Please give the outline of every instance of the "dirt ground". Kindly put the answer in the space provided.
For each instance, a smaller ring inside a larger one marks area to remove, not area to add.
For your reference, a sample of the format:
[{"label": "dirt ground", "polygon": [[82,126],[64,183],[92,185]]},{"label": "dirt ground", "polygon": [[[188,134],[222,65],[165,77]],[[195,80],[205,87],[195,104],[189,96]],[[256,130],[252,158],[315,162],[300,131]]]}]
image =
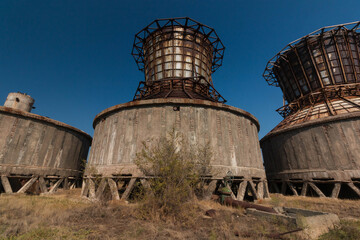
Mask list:
[{"label": "dirt ground", "polygon": [[[80,197],[80,189],[61,191],[53,195],[43,196],[15,195],[0,195],[0,239],[270,239],[268,234],[277,232],[279,233],[293,230],[295,226],[289,226],[269,220],[246,215],[244,210],[227,207],[211,201],[202,201],[194,202],[192,210],[186,213],[190,216],[187,221],[181,222],[148,220],[144,220],[138,210],[139,206],[135,203],[128,203],[123,201],[106,203],[94,203]],[[269,200],[262,200],[257,203],[272,206],[281,206],[294,207],[336,213],[341,218],[360,219],[360,201],[296,197],[286,197],[276,194]],[[210,209],[215,209],[216,215],[212,217],[206,216],[205,212]],[[295,239],[288,237],[282,239]]]}]

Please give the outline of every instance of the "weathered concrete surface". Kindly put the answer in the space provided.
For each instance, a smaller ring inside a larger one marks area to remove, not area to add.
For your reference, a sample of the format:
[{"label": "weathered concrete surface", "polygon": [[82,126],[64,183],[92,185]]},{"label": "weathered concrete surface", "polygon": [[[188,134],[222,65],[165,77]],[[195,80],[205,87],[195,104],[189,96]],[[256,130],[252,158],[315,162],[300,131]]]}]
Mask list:
[{"label": "weathered concrete surface", "polygon": [[[154,99],[148,100],[135,101],[114,106],[105,110],[95,117],[94,124],[94,138],[89,158],[89,169],[96,169],[97,173],[105,177],[110,177],[122,174],[131,174],[136,177],[142,175],[137,169],[133,162],[137,154],[142,148],[142,142],[160,138],[173,128],[182,133],[183,137],[192,145],[202,145],[209,141],[214,156],[211,164],[215,174],[219,177],[225,176],[229,170],[236,176],[242,176],[249,179],[253,177],[264,180],[265,176],[258,139],[259,124],[257,120],[250,114],[242,110],[224,104],[201,100],[183,99]],[[178,112],[175,107],[180,107]]]},{"label": "weathered concrete surface", "polygon": [[336,214],[295,208],[287,208],[283,207],[281,213],[277,214],[261,211],[254,209],[248,208],[245,213],[262,218],[266,218],[280,222],[288,225],[290,224],[294,226],[303,230],[291,235],[297,236],[303,239],[318,239],[319,236],[327,232],[331,229],[335,227],[340,222],[339,218]]},{"label": "weathered concrete surface", "polygon": [[33,98],[26,94],[22,93],[9,93],[6,100],[4,104],[5,107],[13,108],[14,109],[21,110],[27,112],[31,112],[32,107],[35,101]]},{"label": "weathered concrete surface", "polygon": [[261,140],[261,146],[263,153],[266,172],[269,180],[274,179],[290,180],[293,179],[310,180],[315,179],[332,179],[340,181],[351,181],[352,178],[360,178],[360,112],[351,113],[319,119],[300,124],[294,125],[287,128],[276,131],[272,131]]},{"label": "weathered concrete surface", "polygon": [[52,175],[64,177],[72,176],[77,178],[81,165],[81,161],[86,159],[89,147],[91,143],[91,137],[85,133],[75,128],[60,122],[34,114],[29,113],[6,107],[0,107],[0,175],[38,175],[45,176]]}]

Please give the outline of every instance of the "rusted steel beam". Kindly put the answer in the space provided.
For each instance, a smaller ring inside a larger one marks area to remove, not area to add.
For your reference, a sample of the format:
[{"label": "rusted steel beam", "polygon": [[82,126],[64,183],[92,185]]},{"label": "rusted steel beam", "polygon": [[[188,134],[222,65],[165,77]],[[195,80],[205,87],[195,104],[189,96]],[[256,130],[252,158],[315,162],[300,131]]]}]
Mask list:
[{"label": "rusted steel beam", "polygon": [[[354,77],[355,82],[359,82],[358,81],[357,71],[356,71],[354,58],[352,52],[353,54],[353,52],[350,46],[350,42],[348,34],[344,34],[343,32],[343,36],[345,40],[347,53],[348,53],[351,61],[351,66],[353,71]],[[356,45],[355,42],[357,41],[354,41],[354,45]]]},{"label": "rusted steel beam", "polygon": [[250,203],[245,201],[241,201],[235,200],[230,197],[226,197],[224,200],[224,204],[229,206],[236,207],[240,207],[245,209],[249,208],[253,208],[257,210],[272,213],[276,213],[276,212],[273,208],[269,207],[267,207],[257,204]]},{"label": "rusted steel beam", "polygon": [[298,232],[303,230],[302,228],[299,228],[289,231],[281,233],[276,233],[266,234],[265,236],[272,239],[282,239],[282,235],[283,236],[287,234]]},{"label": "rusted steel beam", "polygon": [[[348,82],[346,74],[343,63],[341,54],[339,50],[338,43],[336,39],[336,35],[333,35],[333,39],[335,44],[334,43],[336,51],[336,52],[338,56],[338,59],[340,63],[342,73],[344,80],[345,84],[346,83]],[[345,42],[345,37],[344,40]]]},{"label": "rusted steel beam", "polygon": [[[294,51],[296,55],[302,71],[304,77],[306,81],[306,83],[308,87],[309,93],[312,89],[312,87],[311,86],[306,72],[300,57],[299,56],[298,52],[296,47],[295,46]],[[303,91],[302,88],[301,91]]]}]

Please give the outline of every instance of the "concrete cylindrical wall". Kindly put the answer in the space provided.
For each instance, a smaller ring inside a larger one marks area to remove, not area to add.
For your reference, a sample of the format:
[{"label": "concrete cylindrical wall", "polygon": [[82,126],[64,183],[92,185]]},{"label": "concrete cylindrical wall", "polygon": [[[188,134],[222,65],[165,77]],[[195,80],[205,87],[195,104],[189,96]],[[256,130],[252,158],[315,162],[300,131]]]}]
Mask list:
[{"label": "concrete cylindrical wall", "polygon": [[85,133],[75,128],[60,122],[34,114],[5,107],[0,107],[0,175],[31,175],[69,177],[78,177],[82,162],[86,160],[89,147],[91,143],[91,137]]},{"label": "concrete cylindrical wall", "polygon": [[261,157],[258,135],[259,125],[257,120],[250,114],[240,109],[218,103],[202,100],[180,99],[155,99],[137,101],[121,104],[107,109],[97,115],[94,121],[94,139],[89,158],[89,169],[96,169],[97,174],[107,177],[123,174],[130,174],[141,177],[141,173],[137,171],[134,161],[137,152],[141,151],[143,141],[149,141],[153,139],[158,139],[173,128],[181,133],[191,145],[200,145],[209,142],[213,153],[212,166],[214,177],[221,178],[227,175],[227,171],[231,171],[233,175],[251,179],[251,177],[265,179],[265,174]]},{"label": "concrete cylindrical wall", "polygon": [[295,125],[275,131],[271,132],[261,140],[261,144],[267,176],[269,180],[280,180],[284,181],[299,180],[309,181],[318,180],[332,180],[346,182],[360,178],[360,112],[356,112],[337,116],[327,117]]},{"label": "concrete cylindrical wall", "polygon": [[27,112],[31,112],[33,104],[34,104],[34,99],[28,95],[27,94],[19,93],[9,93],[6,100],[4,104],[5,107],[7,107],[23,111]]}]

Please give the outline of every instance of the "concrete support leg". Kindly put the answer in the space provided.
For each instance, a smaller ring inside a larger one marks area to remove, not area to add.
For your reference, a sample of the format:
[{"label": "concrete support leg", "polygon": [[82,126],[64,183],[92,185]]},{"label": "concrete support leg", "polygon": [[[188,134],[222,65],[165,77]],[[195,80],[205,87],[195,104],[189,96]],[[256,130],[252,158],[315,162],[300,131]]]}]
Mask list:
[{"label": "concrete support leg", "polygon": [[359,188],[358,188],[351,182],[346,184],[360,197],[360,192]]},{"label": "concrete support leg", "polygon": [[232,199],[236,199],[236,197],[231,188],[227,183],[226,185],[231,191],[231,195],[230,195]]},{"label": "concrete support leg", "polygon": [[211,181],[208,186],[204,194],[204,199],[206,200],[210,200],[213,193],[216,189],[217,184],[217,180],[211,180]]},{"label": "concrete support leg", "polygon": [[98,187],[96,191],[95,198],[99,200],[101,199],[101,195],[102,196],[107,184],[106,178],[102,178]]},{"label": "concrete support leg", "polygon": [[44,178],[45,177],[40,176],[42,177],[39,177],[39,185],[41,193],[47,193],[48,191]]},{"label": "concrete support leg", "polygon": [[95,198],[95,184],[93,180],[92,179],[88,179],[89,187],[89,198]]},{"label": "concrete support leg", "polygon": [[256,190],[255,185],[252,180],[249,180],[248,182],[250,186],[250,191],[251,191],[253,196],[256,201],[257,199],[258,201],[259,197]]},{"label": "concrete support leg", "polygon": [[33,177],[24,184],[17,192],[18,193],[24,193],[35,183],[38,178],[39,177],[35,176]]},{"label": "concrete support leg", "polygon": [[87,197],[89,190],[89,184],[88,179],[83,179],[81,194],[82,197]]},{"label": "concrete support leg", "polygon": [[338,198],[339,192],[340,194],[341,187],[341,183],[336,183],[335,182],[334,187],[332,191],[331,198]]},{"label": "concrete support leg", "polygon": [[241,182],[239,186],[237,195],[236,200],[243,201],[247,187],[248,183],[245,179],[245,181]]},{"label": "concrete support leg", "polygon": [[264,198],[270,198],[270,195],[268,186],[268,182],[265,180],[264,182],[263,180],[264,190]]},{"label": "concrete support leg", "polygon": [[295,196],[298,196],[298,194],[294,186],[291,182],[287,182],[288,185],[291,190]]},{"label": "concrete support leg", "polygon": [[127,200],[131,193],[134,187],[135,181],[136,183],[136,178],[131,178],[131,179],[124,193],[122,194],[121,199],[123,200]]},{"label": "concrete support leg", "polygon": [[49,193],[52,193],[56,192],[61,183],[63,182],[64,178],[59,179],[51,188],[50,187]]},{"label": "concrete support leg", "polygon": [[63,188],[64,190],[68,190],[69,188],[69,180],[67,177],[64,179]]},{"label": "concrete support leg", "polygon": [[304,182],[302,187],[301,196],[306,196],[308,188],[308,183],[306,182]]},{"label": "concrete support leg", "polygon": [[287,183],[284,181],[283,180],[281,187],[281,194],[284,195],[286,194],[287,187]]},{"label": "concrete support leg", "polygon": [[13,193],[10,183],[7,176],[1,176],[1,179],[2,185],[5,191],[5,193],[9,193],[7,194]]},{"label": "concrete support leg", "polygon": [[108,177],[108,182],[110,189],[112,197],[112,200],[120,200],[120,199],[117,186],[116,182],[113,179],[109,178]]},{"label": "concrete support leg", "polygon": [[314,183],[310,182],[309,181],[309,186],[317,193],[319,197],[326,197],[322,192]]},{"label": "concrete support leg", "polygon": [[258,183],[257,186],[257,194],[259,198],[259,199],[263,199],[264,197],[264,185],[262,181]]}]

